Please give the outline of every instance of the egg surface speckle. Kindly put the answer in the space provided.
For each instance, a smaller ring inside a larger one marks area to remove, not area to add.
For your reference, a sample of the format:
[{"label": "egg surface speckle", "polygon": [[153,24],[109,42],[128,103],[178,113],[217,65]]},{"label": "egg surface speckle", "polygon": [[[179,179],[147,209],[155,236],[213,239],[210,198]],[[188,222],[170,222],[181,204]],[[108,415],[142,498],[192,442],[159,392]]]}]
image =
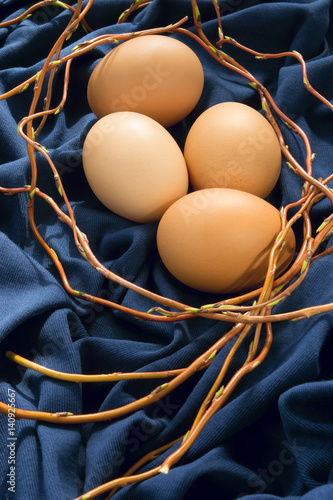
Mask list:
[{"label": "egg surface speckle", "polygon": [[[270,251],[281,228],[280,213],[275,207],[264,200],[252,194],[237,190],[222,188],[211,188],[193,192],[175,202],[165,213],[159,223],[157,234],[157,246],[162,261],[173,276],[183,283],[195,289],[206,292],[223,294],[241,292],[252,290],[263,283],[266,273]],[[283,252],[280,254],[277,273],[281,273],[292,260],[295,249],[295,237],[291,228],[287,235]]]},{"label": "egg surface speckle", "polygon": [[197,55],[185,44],[169,36],[159,35],[146,35],[128,40],[109,52],[98,64],[93,71],[88,83],[87,97],[91,110],[99,118],[116,111],[134,111],[151,117],[166,127],[170,126],[180,121],[191,112],[197,103],[203,90],[204,78],[203,68]]},{"label": "egg surface speckle", "polygon": [[252,193],[265,199],[273,189],[279,177],[281,168],[281,152],[279,142],[273,128],[264,116],[250,106],[235,102],[224,102],[211,107],[202,113],[193,124],[187,136],[184,150],[184,154],[189,172],[190,182],[194,189],[200,189],[212,187],[220,187],[236,189]]},{"label": "egg surface speckle", "polygon": [[143,223],[157,221],[172,203],[187,193],[188,187],[188,174],[184,158],[178,145],[169,132],[161,125],[154,120],[142,114],[131,112],[117,112],[106,116],[97,121],[89,131],[84,142],[82,157],[84,170],[88,183],[99,200],[109,209],[119,215],[136,222]]}]

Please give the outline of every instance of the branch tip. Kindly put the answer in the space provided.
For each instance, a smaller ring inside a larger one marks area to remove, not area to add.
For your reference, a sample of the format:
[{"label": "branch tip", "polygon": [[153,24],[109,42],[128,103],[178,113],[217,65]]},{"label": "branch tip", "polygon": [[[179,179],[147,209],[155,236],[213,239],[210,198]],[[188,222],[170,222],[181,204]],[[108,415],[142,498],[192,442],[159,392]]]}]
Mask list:
[{"label": "branch tip", "polygon": [[58,6],[63,8],[67,10],[68,10],[68,9],[67,5],[66,5],[60,1],[58,0],[52,0],[54,4],[58,5]]},{"label": "branch tip", "polygon": [[166,466],[162,466],[159,471],[159,473],[164,474],[165,474],[165,475],[169,473],[169,467],[165,465]]}]

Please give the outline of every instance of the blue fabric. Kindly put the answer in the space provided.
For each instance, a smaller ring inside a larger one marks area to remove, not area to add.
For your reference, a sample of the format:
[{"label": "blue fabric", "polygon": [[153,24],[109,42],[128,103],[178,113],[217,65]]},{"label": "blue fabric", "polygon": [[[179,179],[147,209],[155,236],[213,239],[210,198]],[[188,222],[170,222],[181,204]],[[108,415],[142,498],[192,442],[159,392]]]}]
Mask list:
[{"label": "blue fabric", "polygon": [[[333,420],[332,313],[327,313],[299,322],[286,322],[273,324],[274,342],[266,361],[243,380],[228,403],[211,419],[188,453],[166,476],[161,475],[118,491],[115,500],[189,500],[193,498],[264,500],[328,500],[333,498]],[[152,391],[161,381],[121,382],[117,384],[77,384],[52,380],[30,370],[21,369],[4,356],[9,349],[56,370],[79,373],[102,373],[174,369],[186,366],[226,332],[228,324],[201,319],[166,324],[146,322],[67,296],[52,263],[32,236],[27,220],[26,194],[11,197],[0,195],[0,400],[8,402],[8,389],[15,390],[16,405],[24,410],[67,411],[77,414],[107,410],[130,402]],[[8,491],[8,423],[6,415],[0,415],[0,498],[27,500],[70,500],[110,479],[120,476],[144,454],[186,433],[227,353],[222,350],[207,371],[198,373],[159,403],[109,423],[63,426],[24,420],[16,421],[16,493]],[[100,46],[73,63],[67,105],[55,119],[49,119],[40,138],[58,168],[81,230],[88,235],[92,249],[106,266],[130,280],[166,296],[195,306],[216,301],[219,297],[194,292],[171,277],[160,262],[155,245],[156,224],[141,225],[130,222],[107,211],[92,194],[85,180],[81,162],[81,149],[85,135],[95,120],[86,101],[86,86],[93,67],[111,46]],[[310,83],[333,102],[333,8],[330,0],[287,0],[281,1],[231,0],[220,3],[225,34],[255,49],[265,52],[297,50],[306,58]],[[300,65],[290,58],[262,62],[227,45],[225,50],[243,64],[265,84],[282,110],[299,124],[309,136],[316,157],[313,176],[326,178],[332,171],[333,145],[333,113],[304,89]],[[38,71],[71,14],[56,5],[42,8],[17,26],[0,29],[0,93],[6,92]],[[149,300],[103,279],[77,252],[71,232],[44,203],[36,199],[36,219],[40,233],[61,258],[72,287],[146,312],[154,305]],[[118,33],[166,25],[192,13],[189,0],[155,0],[123,25],[115,25],[118,17],[130,4],[125,0],[96,0],[86,19],[95,32],[87,35],[80,27],[62,51],[68,54],[77,43],[101,34]],[[15,133],[18,121],[28,113],[32,93],[30,89],[0,104],[0,186],[17,187],[30,183],[30,169],[24,140]],[[207,107],[222,101],[240,101],[261,108],[257,95],[241,77],[219,66],[194,41],[182,35],[174,35],[196,51],[205,69],[205,86],[201,100],[190,116],[170,130],[182,146],[191,122]],[[332,301],[332,255],[313,262],[304,283],[274,311],[283,312]],[[269,199],[279,208],[297,197],[303,183],[284,164],[279,183]],[[38,186],[62,204],[46,161],[38,154]],[[204,31],[213,42],[218,38],[214,8],[209,0],[199,0]],[[1,20],[17,17],[27,6],[23,0],[0,1]],[[322,201],[312,209],[314,231],[331,212],[330,202]],[[283,128],[287,144],[299,160],[304,162],[304,149],[299,138]],[[61,96],[63,68],[57,72],[55,103]],[[168,451],[150,465],[156,467],[168,455]],[[248,346],[244,346],[235,361],[243,360]],[[296,237],[302,238],[301,223],[295,227]]]}]

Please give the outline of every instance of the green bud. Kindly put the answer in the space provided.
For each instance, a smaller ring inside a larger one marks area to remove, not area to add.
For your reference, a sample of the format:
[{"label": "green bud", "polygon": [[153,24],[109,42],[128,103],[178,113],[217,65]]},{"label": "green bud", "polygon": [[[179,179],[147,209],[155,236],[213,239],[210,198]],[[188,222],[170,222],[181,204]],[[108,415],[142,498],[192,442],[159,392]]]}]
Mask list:
[{"label": "green bud", "polygon": [[119,24],[123,18],[126,14],[126,11],[125,11],[119,16],[118,21]]},{"label": "green bud", "polygon": [[48,151],[43,145],[39,144],[40,149],[47,154],[49,153],[49,149]]},{"label": "green bud", "polygon": [[287,160],[286,165],[293,171],[295,171],[296,170],[294,166],[289,162]]},{"label": "green bud", "polygon": [[306,269],[308,265],[308,261],[306,260],[305,259],[302,265],[301,271],[301,275]]},{"label": "green bud", "polygon": [[210,45],[209,47],[214,54],[215,52],[215,55],[219,55],[217,49],[214,47]]},{"label": "green bud", "polygon": [[263,110],[266,115],[268,111],[266,106],[264,100],[261,101],[262,110]]},{"label": "green bud", "polygon": [[212,361],[216,356],[217,352],[216,349],[214,352],[213,350],[213,354],[212,352],[208,358],[207,358],[206,362]]},{"label": "green bud", "polygon": [[82,496],[81,496],[80,500],[89,500],[91,499],[91,495],[88,493],[86,494],[85,494]]},{"label": "green bud", "polygon": [[61,197],[63,197],[63,193],[60,185],[58,182],[57,187],[57,189]]},{"label": "green bud", "polygon": [[267,305],[269,306],[266,306],[271,308],[276,305],[280,303],[283,299],[281,298],[279,299],[278,299],[275,301]]},{"label": "green bud", "polygon": [[294,130],[292,126],[287,122],[286,121],[284,122],[287,128],[292,131]]},{"label": "green bud", "polygon": [[20,132],[20,127],[23,120],[22,119],[18,122],[17,129],[17,134],[20,135],[21,135]]},{"label": "green bud", "polygon": [[199,9],[197,5],[195,5],[195,14],[196,18],[199,23],[201,22],[201,17]]},{"label": "green bud", "polygon": [[82,28],[85,32],[87,35],[89,33],[84,23],[80,23],[80,24]]},{"label": "green bud", "polygon": [[29,83],[25,84],[25,85],[21,87],[20,92],[22,92],[28,89],[29,85]]},{"label": "green bud", "polygon": [[190,433],[190,431],[186,431],[188,432],[184,435],[183,440],[184,443],[188,437]]},{"label": "green bud", "polygon": [[57,255],[53,248],[50,249],[51,251],[55,256],[58,260],[59,260]]},{"label": "green bud", "polygon": [[329,221],[324,221],[318,228],[316,231],[318,233],[320,232],[327,226],[328,222]]},{"label": "green bud", "polygon": [[217,399],[221,397],[223,393],[224,389],[224,386],[220,386],[222,387],[217,391],[215,395],[215,399]]}]

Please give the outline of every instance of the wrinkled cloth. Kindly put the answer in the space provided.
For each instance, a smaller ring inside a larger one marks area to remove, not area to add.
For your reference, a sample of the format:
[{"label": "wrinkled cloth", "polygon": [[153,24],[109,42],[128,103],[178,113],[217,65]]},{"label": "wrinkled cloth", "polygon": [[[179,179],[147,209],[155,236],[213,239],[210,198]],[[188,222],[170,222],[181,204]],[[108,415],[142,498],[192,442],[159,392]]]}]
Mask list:
[{"label": "wrinkled cloth", "polygon": [[[4,354],[10,350],[59,371],[85,374],[142,371],[158,371],[186,367],[231,328],[227,323],[201,318],[171,323],[148,322],[68,295],[51,260],[32,235],[27,218],[27,194],[0,197],[0,398],[5,404],[13,393],[17,408],[50,412],[94,413],[122,406],[150,393],[162,380],[80,384],[52,379],[11,362]],[[256,370],[244,377],[226,404],[212,417],[185,456],[165,475],[158,475],[139,484],[124,487],[115,494],[115,500],[189,500],[193,498],[264,500],[328,500],[333,498],[333,353],[332,312],[296,322],[284,321],[273,324],[273,344],[267,358]],[[0,498],[27,500],[70,500],[103,483],[120,476],[147,453],[187,433],[229,350],[227,345],[205,371],[201,371],[157,403],[110,422],[67,426],[21,419],[15,422],[15,441],[9,440],[7,415],[0,414]],[[73,61],[66,105],[62,113],[48,119],[39,140],[47,149],[60,174],[80,229],[85,233],[96,256],[108,269],[148,289],[195,307],[222,299],[218,296],[196,292],[175,280],[162,265],[155,243],[157,223],[139,224],[123,219],[104,208],[91,191],[84,175],[81,158],[83,140],[96,119],[88,106],[86,91],[89,76],[99,60],[113,47],[109,44],[98,47]],[[333,103],[333,3],[328,0],[287,0],[281,1],[231,0],[220,3],[224,34],[260,52],[300,51],[306,61],[310,84]],[[324,178],[332,173],[333,143],[333,113],[304,88],[300,64],[291,57],[262,61],[227,44],[223,49],[253,73],[269,90],[281,110],[307,133],[316,156],[313,165],[313,177]],[[56,4],[40,9],[14,27],[0,28],[0,93],[6,92],[39,71],[53,45],[72,15]],[[35,213],[38,230],[62,262],[72,288],[146,312],[157,303],[104,278],[77,252],[72,232],[42,200],[36,199]],[[119,16],[130,4],[125,0],[96,0],[86,18],[94,33],[85,33],[81,26],[64,45],[62,55],[68,54],[79,43],[103,34],[128,32],[168,25],[188,15],[187,27],[194,31],[190,0],[154,0],[123,23],[116,25]],[[182,148],[193,120],[208,107],[224,101],[242,102],[261,110],[259,96],[241,76],[217,64],[204,49],[186,35],[172,34],[195,51],[204,67],[205,83],[201,99],[190,115],[169,130]],[[0,103],[0,186],[7,187],[30,185],[31,171],[25,142],[16,132],[18,122],[28,114],[33,91],[29,89]],[[332,302],[333,258],[328,255],[312,262],[305,280],[288,298],[273,309],[280,313]],[[280,179],[269,199],[278,209],[299,198],[303,182],[283,163]],[[45,158],[38,153],[38,188],[52,196],[64,211],[65,207]],[[210,0],[198,1],[205,34],[213,43],[218,40],[217,19]],[[302,140],[280,122],[286,142],[299,162],[304,165],[305,149]],[[28,5],[22,0],[0,1],[0,15],[2,22],[21,14]],[[312,208],[311,217],[314,232],[331,212],[331,204],[325,198]],[[52,103],[61,100],[64,71],[63,64],[56,73]],[[237,353],[227,375],[231,374],[245,359],[251,337]],[[15,443],[15,493],[10,490],[10,443]],[[139,471],[159,466],[177,444]],[[302,220],[295,224],[296,241],[302,241]],[[330,237],[321,250],[333,243]]]}]

